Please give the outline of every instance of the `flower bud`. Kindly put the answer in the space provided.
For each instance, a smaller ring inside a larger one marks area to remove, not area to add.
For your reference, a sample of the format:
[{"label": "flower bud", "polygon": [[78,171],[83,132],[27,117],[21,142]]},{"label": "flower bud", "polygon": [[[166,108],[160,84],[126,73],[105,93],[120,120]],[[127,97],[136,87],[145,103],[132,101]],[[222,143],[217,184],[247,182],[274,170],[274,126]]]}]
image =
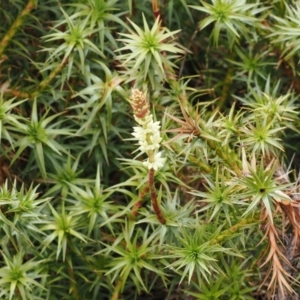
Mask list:
[{"label": "flower bud", "polygon": [[150,110],[149,109],[149,105],[146,98],[146,93],[144,93],[140,91],[137,89],[133,89],[131,95],[130,99],[131,101],[131,105],[133,109],[134,116],[139,119],[142,119],[148,115],[149,115]]}]

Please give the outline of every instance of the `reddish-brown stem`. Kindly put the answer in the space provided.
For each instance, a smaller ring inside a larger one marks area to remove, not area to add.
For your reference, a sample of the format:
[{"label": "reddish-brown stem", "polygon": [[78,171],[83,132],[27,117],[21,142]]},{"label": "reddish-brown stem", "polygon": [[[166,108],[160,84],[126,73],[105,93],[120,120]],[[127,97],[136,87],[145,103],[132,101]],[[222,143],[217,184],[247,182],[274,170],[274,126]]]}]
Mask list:
[{"label": "reddish-brown stem", "polygon": [[159,205],[156,194],[156,190],[154,184],[154,174],[155,172],[153,168],[149,170],[149,174],[148,181],[150,194],[151,200],[152,205],[157,218],[161,224],[165,224],[166,222],[166,220],[163,215],[159,206]]},{"label": "reddish-brown stem", "polygon": [[142,201],[139,197],[139,199],[134,205],[131,211],[131,214],[130,219],[133,220],[137,217],[138,213],[139,210],[142,205]]},{"label": "reddish-brown stem", "polygon": [[12,95],[15,97],[24,99],[26,98],[30,98],[30,94],[29,93],[16,90],[7,90],[5,94]]},{"label": "reddish-brown stem", "polygon": [[131,214],[130,219],[133,220],[135,219],[141,206],[142,206],[143,200],[145,196],[149,191],[149,189],[147,185],[144,185],[139,192],[138,198],[140,199],[134,204],[134,205],[131,211]]},{"label": "reddish-brown stem", "polygon": [[159,0],[152,0],[152,8],[154,16],[155,19],[159,18],[161,19],[159,6],[158,1]]}]

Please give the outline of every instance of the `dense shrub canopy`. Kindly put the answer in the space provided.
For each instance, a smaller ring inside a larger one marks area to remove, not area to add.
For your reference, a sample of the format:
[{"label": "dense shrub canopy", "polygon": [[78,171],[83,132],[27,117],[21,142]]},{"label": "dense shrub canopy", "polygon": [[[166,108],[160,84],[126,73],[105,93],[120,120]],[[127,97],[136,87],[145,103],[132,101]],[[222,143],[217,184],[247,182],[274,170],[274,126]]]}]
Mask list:
[{"label": "dense shrub canopy", "polygon": [[298,113],[300,86],[299,70],[300,48],[300,5],[297,1],[271,0],[61,0],[0,0],[0,212],[0,299],[90,299],[213,299],[298,299],[299,289],[300,204],[298,176],[299,162],[299,120]]}]

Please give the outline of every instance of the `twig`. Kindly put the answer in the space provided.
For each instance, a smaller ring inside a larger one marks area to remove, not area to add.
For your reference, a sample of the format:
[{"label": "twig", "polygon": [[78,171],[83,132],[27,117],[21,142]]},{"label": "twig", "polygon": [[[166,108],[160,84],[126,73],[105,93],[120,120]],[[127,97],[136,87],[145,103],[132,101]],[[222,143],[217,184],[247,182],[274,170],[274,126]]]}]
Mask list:
[{"label": "twig", "polygon": [[155,186],[154,185],[154,170],[153,168],[149,170],[149,175],[148,179],[151,202],[155,213],[157,217],[157,218],[161,224],[165,224],[166,223],[166,219],[164,217],[162,213],[157,199]]},{"label": "twig", "polygon": [[139,192],[138,199],[138,200],[134,205],[131,211],[131,214],[130,219],[133,220],[137,217],[138,213],[139,210],[142,205],[143,200],[145,196],[149,191],[149,189],[147,185],[144,185]]},{"label": "twig", "polygon": [[110,300],[118,300],[119,298],[120,291],[122,287],[122,279],[120,279],[117,284],[116,283],[115,289],[112,296]]},{"label": "twig", "polygon": [[152,9],[154,16],[155,19],[160,18],[161,21],[161,19],[160,8],[159,7],[158,0],[152,0]]},{"label": "twig", "polygon": [[36,4],[36,1],[34,0],[29,0],[26,6],[21,12],[9,29],[0,42],[0,59],[9,43],[12,39],[18,30],[19,28],[23,23],[26,16],[30,14],[31,10],[35,8]]}]

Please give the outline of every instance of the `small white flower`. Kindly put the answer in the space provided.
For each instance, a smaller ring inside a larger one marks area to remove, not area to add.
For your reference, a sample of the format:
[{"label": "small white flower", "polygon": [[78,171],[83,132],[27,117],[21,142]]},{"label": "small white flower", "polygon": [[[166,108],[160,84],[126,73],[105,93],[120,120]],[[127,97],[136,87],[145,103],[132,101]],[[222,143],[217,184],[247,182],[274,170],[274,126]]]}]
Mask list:
[{"label": "small white flower", "polygon": [[134,131],[132,134],[132,135],[138,139],[143,138],[141,137],[145,136],[145,133],[143,128],[141,127],[133,127]]},{"label": "small white flower", "polygon": [[[148,115],[143,118],[139,118],[135,117],[136,121],[140,126],[133,127],[133,131],[132,135],[138,140],[139,149],[142,153],[146,153],[153,158],[153,153],[159,149],[162,139],[160,135],[160,121],[153,122],[153,115]],[[149,161],[149,157],[143,164],[149,169],[153,169],[156,170],[162,167],[165,162],[165,158],[161,158],[161,152],[159,152],[154,155],[153,163]]]},{"label": "small white flower", "polygon": [[160,127],[159,123],[160,124],[159,120],[158,122],[153,122],[152,120],[150,121],[149,122],[145,124],[145,130],[150,133],[150,132],[154,134],[158,132],[159,132]]},{"label": "small white flower", "polygon": [[155,148],[159,149],[160,145],[161,140],[162,142],[162,137],[161,139],[160,134],[161,133],[157,132],[152,136],[151,137],[151,141],[154,147]]},{"label": "small white flower", "polygon": [[150,145],[146,142],[148,141],[139,141],[139,145],[140,145],[139,149],[141,152],[145,152],[146,153],[150,150],[154,150],[153,147],[153,145]]},{"label": "small white flower", "polygon": [[141,128],[141,126],[133,127],[134,131],[132,134],[139,142],[140,148],[138,149],[142,152],[146,152],[152,150],[159,149],[161,140],[163,139],[160,137],[160,122],[153,122],[152,118],[152,114],[148,116],[144,118],[146,119],[141,123],[143,123]]},{"label": "small white flower", "polygon": [[159,152],[155,154],[154,160],[153,162],[149,162],[149,158],[148,157],[147,161],[143,162],[143,165],[147,167],[149,169],[154,169],[156,171],[164,165],[166,159],[161,157],[162,152]]}]

